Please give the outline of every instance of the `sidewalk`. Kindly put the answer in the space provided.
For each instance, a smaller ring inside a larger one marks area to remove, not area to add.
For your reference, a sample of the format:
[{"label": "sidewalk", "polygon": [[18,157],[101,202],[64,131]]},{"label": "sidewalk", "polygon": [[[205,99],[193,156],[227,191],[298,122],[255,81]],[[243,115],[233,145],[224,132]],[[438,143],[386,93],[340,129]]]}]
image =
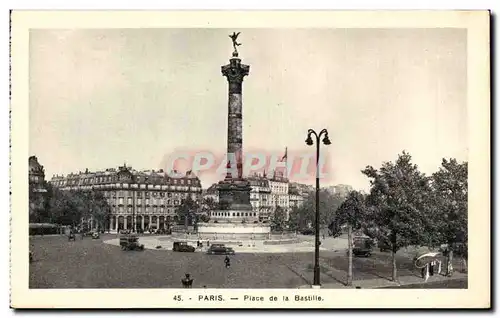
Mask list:
[{"label": "sidewalk", "polygon": [[[423,284],[427,283],[445,281],[462,279],[468,277],[466,273],[455,272],[452,277],[447,277],[443,275],[438,275],[430,277],[425,283],[422,278],[415,276],[403,276],[399,277],[399,284],[389,280],[383,278],[379,278],[362,280],[354,280],[352,286],[347,286],[343,284],[339,283],[332,283],[324,284],[320,287],[323,289],[353,289],[357,288],[366,289],[382,288],[387,287],[400,286],[418,284]],[[312,287],[309,285],[304,285],[299,287],[301,289],[307,289]]]}]

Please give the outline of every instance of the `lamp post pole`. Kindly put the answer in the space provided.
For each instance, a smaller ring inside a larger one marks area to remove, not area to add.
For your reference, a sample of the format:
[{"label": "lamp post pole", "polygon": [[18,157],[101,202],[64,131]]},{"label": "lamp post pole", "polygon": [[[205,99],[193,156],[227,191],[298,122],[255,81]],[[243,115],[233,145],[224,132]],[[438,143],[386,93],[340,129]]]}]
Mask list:
[{"label": "lamp post pole", "polygon": [[322,142],[326,145],[330,145],[331,143],[328,137],[328,133],[326,129],[321,130],[318,135],[314,130],[310,129],[309,128],[306,143],[308,145],[313,145],[313,140],[310,136],[314,135],[316,139],[316,200],[315,223],[315,252],[314,275],[313,286],[320,287],[320,276],[319,257],[320,235],[320,231],[319,220],[320,216],[319,211],[319,169],[320,147],[320,139],[323,134],[324,136]]}]

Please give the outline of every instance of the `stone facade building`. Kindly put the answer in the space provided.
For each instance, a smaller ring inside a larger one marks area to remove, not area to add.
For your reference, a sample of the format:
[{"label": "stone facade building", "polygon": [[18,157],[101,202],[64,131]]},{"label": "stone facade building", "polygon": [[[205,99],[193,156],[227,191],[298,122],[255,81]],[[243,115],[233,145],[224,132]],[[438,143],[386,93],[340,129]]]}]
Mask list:
[{"label": "stone facade building", "polygon": [[248,179],[252,188],[250,195],[250,199],[253,211],[256,211],[261,222],[269,220],[271,214],[272,208],[270,204],[271,197],[271,191],[268,179],[256,175],[249,178]]},{"label": "stone facade building", "polygon": [[30,221],[43,221],[38,219],[38,215],[44,214],[43,211],[46,207],[46,202],[48,199],[46,195],[47,191],[45,181],[45,173],[44,168],[38,161],[37,156],[30,156],[29,159],[29,211]]},{"label": "stone facade building", "polygon": [[285,212],[287,220],[289,216],[289,210],[290,206],[289,199],[289,180],[280,173],[274,173],[272,177],[269,180],[270,190],[271,188],[270,204],[274,212],[277,207],[281,207]]},{"label": "stone facade building", "polygon": [[146,230],[150,228],[162,229],[179,222],[176,210],[183,200],[189,196],[194,200],[200,202],[202,194],[200,179],[188,171],[182,178],[171,178],[161,170],[137,171],[125,165],[117,169],[111,168],[104,171],[90,172],[88,171],[70,174],[66,176],[54,176],[50,183],[62,190],[90,190],[101,191],[111,207],[111,217],[107,226],[112,231],[118,231],[124,229]]}]

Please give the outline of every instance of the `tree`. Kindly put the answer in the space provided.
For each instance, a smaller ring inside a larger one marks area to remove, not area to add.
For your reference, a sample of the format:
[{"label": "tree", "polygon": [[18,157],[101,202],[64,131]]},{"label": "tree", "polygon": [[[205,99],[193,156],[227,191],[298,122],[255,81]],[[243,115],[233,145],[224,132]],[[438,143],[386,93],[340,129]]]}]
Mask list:
[{"label": "tree", "polygon": [[186,231],[188,230],[188,219],[193,217],[193,215],[195,215],[199,208],[199,204],[190,197],[192,196],[188,196],[188,197],[182,200],[181,204],[177,209],[177,214],[179,218],[179,220],[184,220],[184,223]]},{"label": "tree", "polygon": [[53,222],[63,225],[70,225],[75,226],[80,223],[82,216],[82,209],[78,208],[79,204],[77,197],[78,194],[72,191],[62,191],[55,187],[52,187],[50,191],[49,198],[50,212]]},{"label": "tree", "polygon": [[301,208],[296,206],[295,206],[293,207],[292,207],[289,214],[289,218],[287,222],[287,226],[291,231],[295,231],[300,230],[301,226],[301,218],[300,220],[301,212]]},{"label": "tree", "polygon": [[334,218],[329,228],[333,236],[339,233],[342,226],[347,225],[348,231],[348,265],[347,286],[352,286],[352,276],[353,266],[352,259],[353,255],[352,248],[352,232],[360,229],[364,226],[365,210],[364,203],[365,199],[363,195],[355,190],[349,193],[346,199],[337,210]]},{"label": "tree", "polygon": [[204,198],[200,207],[200,210],[202,214],[200,216],[200,220],[203,222],[209,222],[210,218],[209,216],[211,212],[220,209],[218,202],[217,202],[211,197],[206,197],[208,198]]},{"label": "tree", "polygon": [[280,206],[277,206],[271,219],[271,230],[276,231],[283,231],[285,227],[286,219],[286,213],[284,209]]},{"label": "tree", "polygon": [[63,225],[70,225],[74,226],[81,225],[82,221],[87,220],[91,218],[95,220],[100,228],[104,227],[104,223],[108,220],[111,212],[111,209],[106,199],[100,191],[62,191],[56,187],[48,186],[47,189],[47,209],[49,212],[49,217],[52,222]]},{"label": "tree", "polygon": [[[336,211],[341,205],[345,198],[337,194],[333,194],[326,190],[320,189],[319,195],[320,217],[319,219],[320,225],[329,225],[333,219]],[[295,221],[299,230],[306,228],[310,224],[315,224],[316,206],[316,196],[315,192],[311,192],[302,205],[294,210],[292,210],[292,221]]]},{"label": "tree", "polygon": [[103,229],[105,225],[106,221],[108,221],[111,213],[111,209],[107,201],[102,192],[96,191],[92,191],[87,194],[86,198],[88,201],[88,206],[90,217],[97,222],[98,229]]},{"label": "tree", "polygon": [[401,248],[427,241],[431,220],[428,219],[430,186],[429,180],[411,161],[411,156],[403,151],[395,163],[389,162],[384,163],[378,171],[370,166],[362,171],[370,180],[371,189],[366,201],[368,208],[366,212],[367,230],[370,236],[374,237],[390,246],[392,254],[392,263],[393,267],[392,276],[393,281],[398,281],[397,274],[396,253]]},{"label": "tree", "polygon": [[447,269],[447,275],[452,275],[452,264],[454,248],[457,243],[467,245],[468,230],[467,226],[468,198],[468,162],[458,163],[456,159],[447,160],[443,159],[440,169],[432,175],[432,183],[434,206],[436,210],[435,217],[436,223],[434,230],[437,241],[442,244],[447,244],[448,248]]}]

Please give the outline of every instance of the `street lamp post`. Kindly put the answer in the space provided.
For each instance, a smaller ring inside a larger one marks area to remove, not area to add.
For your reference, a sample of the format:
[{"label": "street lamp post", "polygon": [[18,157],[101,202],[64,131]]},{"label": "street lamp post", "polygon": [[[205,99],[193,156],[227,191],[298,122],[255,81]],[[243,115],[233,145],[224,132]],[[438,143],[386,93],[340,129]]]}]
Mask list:
[{"label": "street lamp post", "polygon": [[319,213],[319,168],[320,146],[320,139],[324,134],[324,137],[322,141],[324,145],[330,145],[331,143],[328,137],[328,133],[326,129],[321,130],[318,135],[313,129],[309,129],[307,135],[306,144],[310,146],[314,144],[312,137],[313,134],[316,138],[316,198],[315,229],[315,253],[314,276],[314,281],[313,286],[319,287],[320,285],[319,251],[320,242]]}]

